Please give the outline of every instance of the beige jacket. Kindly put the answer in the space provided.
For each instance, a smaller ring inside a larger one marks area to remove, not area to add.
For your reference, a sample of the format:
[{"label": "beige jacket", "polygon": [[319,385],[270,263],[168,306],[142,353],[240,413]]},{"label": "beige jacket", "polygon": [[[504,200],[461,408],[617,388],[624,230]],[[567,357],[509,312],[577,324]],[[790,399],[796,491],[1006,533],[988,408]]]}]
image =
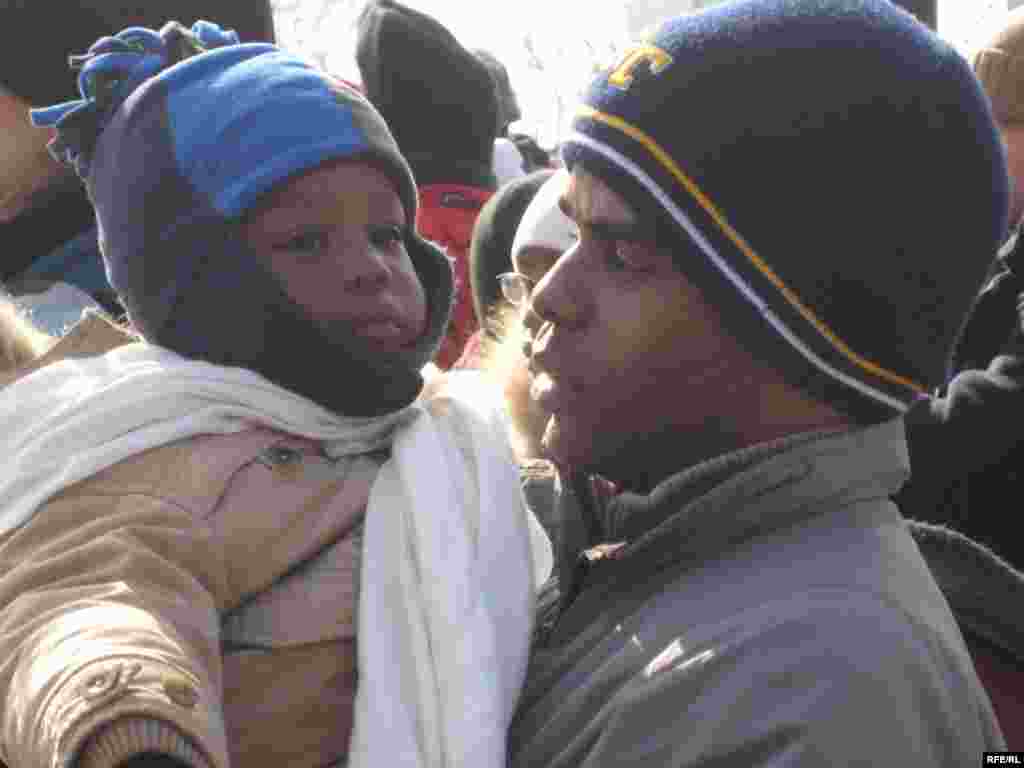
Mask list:
[{"label": "beige jacket", "polygon": [[[131,754],[153,750],[171,753],[194,766],[320,768],[345,762],[356,682],[354,641],[360,530],[369,492],[383,458],[325,459],[317,443],[262,428],[236,434],[197,437],[140,454],[60,493],[22,527],[0,537],[0,757],[9,768],[112,767]],[[96,316],[77,327],[31,368],[64,358],[97,354],[134,339]]]}]

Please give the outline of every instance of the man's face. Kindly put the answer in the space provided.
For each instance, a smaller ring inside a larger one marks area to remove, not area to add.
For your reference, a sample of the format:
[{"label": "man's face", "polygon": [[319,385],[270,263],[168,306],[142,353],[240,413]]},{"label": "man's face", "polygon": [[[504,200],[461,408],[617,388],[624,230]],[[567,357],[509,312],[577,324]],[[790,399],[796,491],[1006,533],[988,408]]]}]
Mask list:
[{"label": "man's face", "polygon": [[673,263],[673,254],[666,245],[655,242],[653,232],[619,195],[596,177],[576,167],[560,205],[579,228],[579,243],[563,255],[533,291],[530,312],[534,315],[531,369],[533,376],[531,394],[549,417],[543,440],[545,452],[559,465],[616,477],[618,466],[636,460],[631,454],[651,435],[698,429],[715,415],[715,403],[722,400],[727,342],[719,330],[718,317]]},{"label": "man's face", "polygon": [[425,330],[427,311],[424,290],[404,244],[407,226],[404,209],[392,182],[376,168],[359,162],[343,162],[320,167],[285,184],[245,218],[243,232],[248,245],[272,267],[290,298],[309,312],[318,323],[343,327],[372,347],[385,352],[398,352],[417,341]]}]

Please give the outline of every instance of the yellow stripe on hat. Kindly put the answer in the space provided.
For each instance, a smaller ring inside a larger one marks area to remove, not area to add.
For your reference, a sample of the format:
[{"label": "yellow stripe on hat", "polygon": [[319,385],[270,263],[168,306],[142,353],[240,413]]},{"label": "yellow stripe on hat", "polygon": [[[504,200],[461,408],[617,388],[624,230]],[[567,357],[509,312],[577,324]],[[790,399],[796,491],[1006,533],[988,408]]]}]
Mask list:
[{"label": "yellow stripe on hat", "polygon": [[845,343],[822,321],[797,296],[729,223],[713,203],[674,161],[658,143],[640,129],[617,116],[601,112],[589,107],[581,106],[576,114],[616,129],[638,142],[687,190],[700,206],[716,223],[722,232],[781,293],[792,307],[841,353],[858,367],[884,380],[910,389],[920,394],[928,392],[926,388],[909,379],[892,372],[860,356]]}]

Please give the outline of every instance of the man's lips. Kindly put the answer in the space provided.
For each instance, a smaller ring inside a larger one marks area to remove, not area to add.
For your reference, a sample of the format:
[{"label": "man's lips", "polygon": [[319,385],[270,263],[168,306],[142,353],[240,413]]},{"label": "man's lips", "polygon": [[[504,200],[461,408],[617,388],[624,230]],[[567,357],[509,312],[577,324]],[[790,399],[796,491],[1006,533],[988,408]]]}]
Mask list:
[{"label": "man's lips", "polygon": [[539,344],[535,342],[531,350],[528,367],[531,377],[530,396],[541,409],[549,413],[555,413],[563,409],[570,399],[581,394],[583,389],[581,377],[563,373],[565,365],[556,365],[555,360],[561,360],[561,356],[554,345],[550,334],[544,334]]}]

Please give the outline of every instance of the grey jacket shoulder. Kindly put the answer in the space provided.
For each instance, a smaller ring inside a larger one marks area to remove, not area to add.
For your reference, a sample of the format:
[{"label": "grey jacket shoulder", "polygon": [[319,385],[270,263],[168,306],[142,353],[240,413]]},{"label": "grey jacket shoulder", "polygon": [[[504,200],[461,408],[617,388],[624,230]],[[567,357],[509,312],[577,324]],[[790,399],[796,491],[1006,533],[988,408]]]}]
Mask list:
[{"label": "grey jacket shoulder", "polygon": [[550,608],[534,650],[526,687],[509,737],[512,766],[630,766],[928,764],[955,766],[976,760],[979,750],[1002,748],[1005,743],[947,604],[889,496],[902,478],[892,469],[905,464],[905,444],[892,426],[872,432],[834,436],[763,455],[663,516],[657,530],[640,536],[646,547],[594,546],[576,562],[563,562],[558,581],[583,583],[564,609]]}]

